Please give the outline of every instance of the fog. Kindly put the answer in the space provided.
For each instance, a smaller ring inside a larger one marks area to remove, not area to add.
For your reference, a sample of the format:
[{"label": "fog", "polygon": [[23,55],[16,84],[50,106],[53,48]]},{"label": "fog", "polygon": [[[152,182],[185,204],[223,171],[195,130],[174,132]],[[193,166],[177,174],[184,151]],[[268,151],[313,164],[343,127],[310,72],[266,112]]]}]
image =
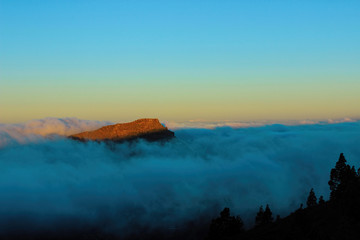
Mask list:
[{"label": "fog", "polygon": [[285,216],[299,207],[304,202],[312,186],[317,196],[323,195],[326,200],[329,194],[328,180],[330,171],[342,151],[350,164],[359,167],[360,159],[360,122],[354,122],[331,124],[312,124],[293,126],[276,125],[242,128],[223,127],[212,129],[176,129],[175,134],[176,138],[166,143],[150,143],[143,141],[111,145],[92,142],[84,143],[71,140],[64,137],[77,131],[90,130],[110,123],[78,120],[45,119],[36,121],[44,123],[31,128],[25,124],[0,126],[0,232],[10,229],[41,229],[51,228],[65,222],[75,228],[95,226],[106,232],[115,233],[125,236],[133,232],[148,231],[155,229],[184,229],[188,222],[200,222],[206,225],[225,207],[230,207],[232,214],[240,215],[248,227],[252,226],[258,206],[269,204],[275,216],[279,214]]}]

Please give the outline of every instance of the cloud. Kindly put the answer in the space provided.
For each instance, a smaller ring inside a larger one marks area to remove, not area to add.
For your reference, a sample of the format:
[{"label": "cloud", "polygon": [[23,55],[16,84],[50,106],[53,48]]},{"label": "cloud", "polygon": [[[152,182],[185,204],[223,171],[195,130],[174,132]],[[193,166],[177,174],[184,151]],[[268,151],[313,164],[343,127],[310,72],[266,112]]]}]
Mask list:
[{"label": "cloud", "polygon": [[[182,121],[183,122],[175,121],[169,121],[165,122],[167,127],[171,129],[198,128],[212,129],[220,127],[244,128],[253,127],[257,127],[275,124],[278,124],[279,122],[267,120],[268,121],[251,121],[247,122],[241,121],[229,121],[231,120],[223,121],[208,121],[201,119],[194,119],[196,120]],[[316,124],[330,124],[348,122],[355,122],[359,120],[348,118],[344,118],[342,119],[338,119],[316,120],[311,120],[307,119],[303,120],[286,121],[282,121],[279,123],[289,126],[299,125]]]},{"label": "cloud", "polygon": [[195,120],[189,120],[191,121],[180,122],[176,122],[172,121],[166,122],[166,126],[170,129],[174,129],[194,128],[192,129],[197,128],[212,129],[220,127],[230,127],[234,128],[253,127],[262,126],[266,124],[265,122],[250,122],[230,121],[218,121],[220,122],[212,121],[214,122],[209,121]]},{"label": "cloud", "polygon": [[[142,142],[120,144],[111,146],[91,142],[87,143],[76,142],[65,138],[28,139],[24,142],[19,140],[18,127],[12,132],[7,128],[6,132],[8,141],[14,136],[13,144],[4,145],[0,150],[0,233],[8,228],[10,223],[12,228],[53,229],[56,224],[70,222],[72,227],[82,228],[95,226],[106,232],[130,236],[131,234],[173,229],[185,230],[188,223],[205,225],[226,206],[230,207],[233,214],[240,214],[248,226],[253,224],[255,213],[260,205],[270,204],[274,214],[285,215],[299,207],[300,203],[304,203],[310,188],[314,187],[316,195],[329,196],[328,182],[330,169],[335,165],[340,152],[344,152],[350,164],[360,166],[360,122],[337,123],[294,126],[276,125],[247,128],[184,129],[176,130],[176,139],[163,144]],[[57,133],[61,132],[65,135],[82,127],[95,125],[83,125],[76,121],[67,121],[68,125],[55,121],[55,126],[68,126],[58,128]],[[47,129],[47,124],[27,124],[31,128],[22,127],[20,132],[55,133]]]},{"label": "cloud", "polygon": [[46,118],[44,119],[38,119],[29,121],[25,123],[17,124],[0,124],[0,147],[6,145],[16,143],[25,143],[33,141],[36,139],[38,140],[45,136],[54,135],[66,136],[80,132],[94,130],[106,125],[112,124],[111,122],[101,121],[82,120],[75,118],[64,118],[60,119],[56,118]]}]

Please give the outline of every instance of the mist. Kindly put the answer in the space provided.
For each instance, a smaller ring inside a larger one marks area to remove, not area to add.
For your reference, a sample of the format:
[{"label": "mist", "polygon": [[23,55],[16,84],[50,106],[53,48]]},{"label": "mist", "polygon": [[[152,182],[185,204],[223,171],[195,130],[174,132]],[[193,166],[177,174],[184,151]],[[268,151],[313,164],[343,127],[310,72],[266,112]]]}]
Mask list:
[{"label": "mist", "polygon": [[339,153],[343,152],[350,165],[360,166],[360,121],[331,124],[312,124],[293,126],[277,125],[242,128],[221,127],[213,129],[175,129],[176,138],[166,143],[158,143],[142,141],[110,145],[92,142],[83,143],[68,139],[64,136],[80,131],[90,130],[110,123],[75,120],[64,120],[48,119],[32,128],[25,125],[0,125],[0,232],[6,232],[10,229],[35,230],[51,229],[65,223],[79,229],[95,226],[105,232],[126,236],[143,231],[185,229],[189,222],[197,222],[206,225],[225,207],[230,207],[232,214],[241,216],[247,227],[252,227],[259,206],[269,204],[274,214],[285,216],[296,209],[305,202],[310,189],[314,188],[316,195],[328,199],[329,191],[328,183],[330,170],[338,159]]}]

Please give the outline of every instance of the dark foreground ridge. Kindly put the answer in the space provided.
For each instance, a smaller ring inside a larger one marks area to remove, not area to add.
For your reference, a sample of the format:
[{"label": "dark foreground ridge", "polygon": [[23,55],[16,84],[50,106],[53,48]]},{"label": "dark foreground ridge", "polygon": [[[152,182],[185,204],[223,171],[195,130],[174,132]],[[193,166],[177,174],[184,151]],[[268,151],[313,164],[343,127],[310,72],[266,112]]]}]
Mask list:
[{"label": "dark foreground ridge", "polygon": [[148,141],[155,141],[166,140],[170,139],[174,137],[174,132],[169,130],[160,123],[158,119],[153,119],[145,118],[143,119],[139,119],[132,122],[126,123],[121,123],[113,125],[109,125],[93,131],[88,131],[76,134],[70,136],[68,137],[75,140],[84,141],[104,141],[121,142],[131,140],[140,139],[144,139]]},{"label": "dark foreground ridge", "polygon": [[296,210],[287,217],[282,218],[278,215],[274,221],[274,219],[268,204],[264,212],[262,205],[255,217],[255,227],[246,231],[243,227],[243,223],[240,217],[231,216],[229,207],[223,210],[218,218],[212,220],[207,238],[207,240],[290,240],[360,240],[360,168],[356,171],[354,166],[348,165],[342,152],[335,166],[331,171],[329,184],[331,192],[329,201],[325,201],[322,195],[318,200],[313,189],[311,189],[305,207],[301,204],[299,209]]}]

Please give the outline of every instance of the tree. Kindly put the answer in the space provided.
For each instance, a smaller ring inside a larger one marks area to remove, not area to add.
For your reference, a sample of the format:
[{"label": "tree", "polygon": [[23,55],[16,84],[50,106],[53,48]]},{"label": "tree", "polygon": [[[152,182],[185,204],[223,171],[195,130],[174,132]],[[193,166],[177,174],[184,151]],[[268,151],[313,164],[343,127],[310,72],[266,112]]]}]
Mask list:
[{"label": "tree", "polygon": [[273,222],[272,212],[271,211],[268,204],[267,204],[264,212],[263,207],[264,206],[260,206],[260,207],[255,219],[255,225],[258,226],[266,224]]},{"label": "tree", "polygon": [[226,238],[230,236],[234,236],[239,234],[243,232],[244,231],[243,226],[244,225],[242,220],[239,215],[235,217],[230,215],[230,209],[228,208],[224,208],[221,212],[219,217],[215,219],[212,220],[209,231],[208,238],[209,239],[217,239]]},{"label": "tree", "polygon": [[255,225],[258,226],[262,224],[263,223],[264,213],[263,206],[260,206],[260,207],[255,219]]},{"label": "tree", "polygon": [[325,203],[325,202],[322,195],[321,195],[319,199],[319,205],[324,205]]},{"label": "tree", "polygon": [[347,166],[346,164],[346,160],[343,154],[344,153],[341,153],[337,162],[336,163],[335,168],[331,169],[330,175],[330,179],[328,183],[330,187],[331,193],[330,197],[332,200],[335,196],[339,186],[341,183],[344,177],[346,170]]},{"label": "tree", "polygon": [[343,197],[346,192],[349,192],[349,187],[353,186],[353,183],[357,181],[358,177],[358,175],[355,169],[355,167],[350,167],[350,166],[346,164],[346,160],[343,154],[344,153],[341,153],[339,159],[336,163],[335,168],[331,169],[329,185],[331,190],[330,199],[333,200],[337,198]]},{"label": "tree", "polygon": [[352,166],[351,170],[351,174],[352,176],[356,176],[357,178],[357,173],[355,169],[355,166]]},{"label": "tree", "polygon": [[317,205],[317,198],[314,192],[313,188],[312,188],[307,199],[307,207],[312,207]]},{"label": "tree", "polygon": [[263,219],[264,224],[270,223],[273,222],[272,212],[271,211],[268,204],[267,203],[264,213],[264,221]]},{"label": "tree", "polygon": [[226,219],[230,217],[230,209],[229,208],[225,208],[223,209],[225,210],[221,211],[220,216],[221,219]]}]

